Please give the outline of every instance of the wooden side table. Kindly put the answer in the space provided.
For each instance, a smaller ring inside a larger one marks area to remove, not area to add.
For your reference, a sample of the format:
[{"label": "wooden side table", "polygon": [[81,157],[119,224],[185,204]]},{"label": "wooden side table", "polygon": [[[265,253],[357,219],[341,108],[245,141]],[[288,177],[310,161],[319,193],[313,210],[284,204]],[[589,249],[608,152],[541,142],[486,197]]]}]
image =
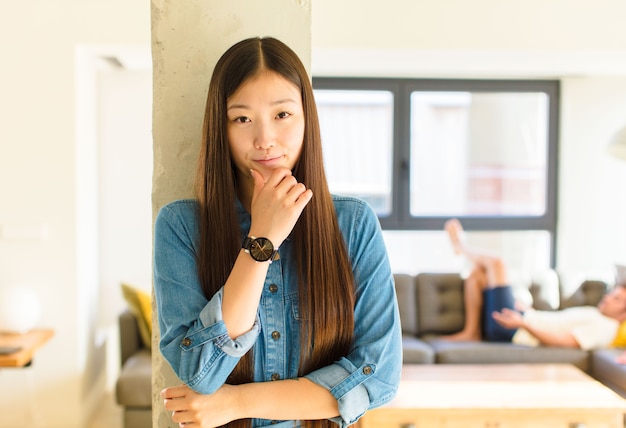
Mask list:
[{"label": "wooden side table", "polygon": [[17,347],[19,350],[10,354],[0,355],[0,367],[24,367],[30,363],[36,351],[41,347],[54,335],[54,331],[50,329],[35,329],[26,333],[20,334],[0,333],[0,347]]}]

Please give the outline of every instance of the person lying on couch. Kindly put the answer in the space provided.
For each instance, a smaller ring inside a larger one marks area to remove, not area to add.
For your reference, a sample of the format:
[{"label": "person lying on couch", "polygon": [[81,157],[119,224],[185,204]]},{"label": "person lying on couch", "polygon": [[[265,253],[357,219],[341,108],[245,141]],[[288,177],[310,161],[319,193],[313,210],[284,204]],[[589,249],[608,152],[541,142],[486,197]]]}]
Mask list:
[{"label": "person lying on couch", "polygon": [[592,306],[573,307],[555,311],[543,311],[520,307],[516,304],[511,287],[508,282],[506,266],[501,258],[466,246],[462,239],[463,228],[457,218],[447,221],[445,227],[455,252],[465,256],[473,263],[473,269],[464,282],[465,323],[463,329],[454,334],[441,337],[448,340],[483,340],[497,342],[509,342],[534,346],[540,345],[579,348],[586,350],[611,346],[617,335],[621,323],[626,320],[626,287],[619,286],[614,288],[603,297],[596,307]]}]

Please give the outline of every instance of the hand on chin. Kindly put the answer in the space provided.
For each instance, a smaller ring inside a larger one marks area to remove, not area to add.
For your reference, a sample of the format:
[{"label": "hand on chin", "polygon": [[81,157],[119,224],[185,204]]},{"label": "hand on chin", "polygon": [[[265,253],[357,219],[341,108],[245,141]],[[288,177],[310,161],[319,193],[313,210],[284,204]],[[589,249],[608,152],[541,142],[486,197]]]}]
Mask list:
[{"label": "hand on chin", "polygon": [[289,171],[289,175],[291,172],[288,168],[280,166],[276,166],[278,167],[261,167],[254,169],[262,175],[264,184],[265,183],[267,183],[272,175],[276,173],[282,174],[282,171]]}]

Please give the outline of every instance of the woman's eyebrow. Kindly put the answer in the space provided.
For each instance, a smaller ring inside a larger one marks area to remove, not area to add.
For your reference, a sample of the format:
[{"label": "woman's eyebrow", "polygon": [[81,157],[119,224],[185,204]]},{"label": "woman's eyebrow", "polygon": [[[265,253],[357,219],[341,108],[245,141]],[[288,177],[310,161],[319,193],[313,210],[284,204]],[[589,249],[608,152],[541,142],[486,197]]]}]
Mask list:
[{"label": "woman's eyebrow", "polygon": [[[283,98],[270,102],[272,103],[269,104],[273,106],[282,104],[291,103],[297,104],[296,100],[292,98]],[[247,105],[245,104],[230,104],[232,105],[227,105],[227,110],[236,109],[247,109],[251,108]]]},{"label": "woman's eyebrow", "polygon": [[297,103],[297,101],[295,99],[291,98],[284,98],[272,102],[271,105],[276,105],[288,103]]},{"label": "woman's eyebrow", "polygon": [[246,105],[242,104],[232,104],[227,106],[227,110],[236,109],[244,109],[249,108]]}]

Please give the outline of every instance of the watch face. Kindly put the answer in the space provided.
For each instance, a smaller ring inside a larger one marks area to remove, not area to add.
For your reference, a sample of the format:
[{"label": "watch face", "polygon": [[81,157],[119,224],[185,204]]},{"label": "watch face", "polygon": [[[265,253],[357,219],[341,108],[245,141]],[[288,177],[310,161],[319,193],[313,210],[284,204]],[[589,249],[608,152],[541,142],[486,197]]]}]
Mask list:
[{"label": "watch face", "polygon": [[274,250],[272,242],[268,239],[264,238],[257,238],[252,241],[250,248],[250,253],[254,260],[259,261],[265,261],[269,260],[272,256]]}]

